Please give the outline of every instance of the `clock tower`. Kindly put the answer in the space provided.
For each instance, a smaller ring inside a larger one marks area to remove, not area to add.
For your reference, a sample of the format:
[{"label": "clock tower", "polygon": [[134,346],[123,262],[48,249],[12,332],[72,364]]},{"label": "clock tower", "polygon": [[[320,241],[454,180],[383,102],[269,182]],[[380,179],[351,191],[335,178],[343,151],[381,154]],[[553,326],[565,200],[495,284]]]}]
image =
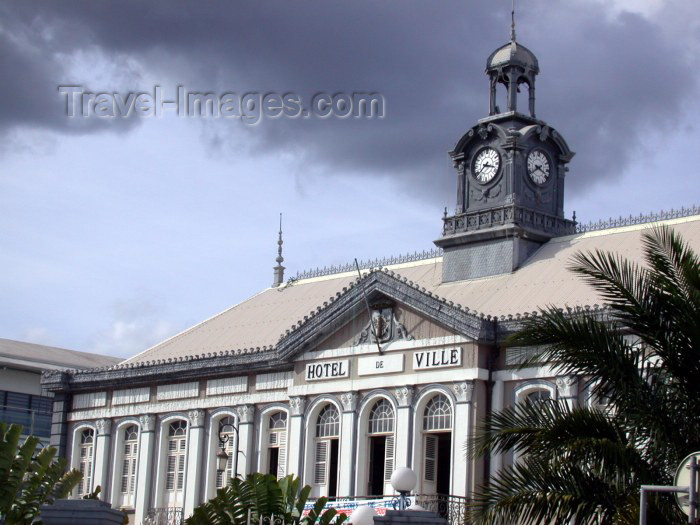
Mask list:
[{"label": "clock tower", "polygon": [[[563,217],[564,182],[568,164],[574,155],[561,135],[545,122],[535,117],[535,80],[540,68],[534,54],[516,41],[513,26],[510,42],[494,51],[487,60],[486,72],[490,81],[489,115],[481,119],[464,134],[450,153],[457,175],[457,204],[454,214],[450,215],[445,211],[442,236],[434,243],[444,249],[443,266],[443,283],[511,272],[517,268],[540,246],[553,237],[573,233],[576,223]],[[519,111],[519,94],[526,89],[529,97],[521,102],[525,108]],[[505,107],[499,107],[497,94],[505,89]]]}]

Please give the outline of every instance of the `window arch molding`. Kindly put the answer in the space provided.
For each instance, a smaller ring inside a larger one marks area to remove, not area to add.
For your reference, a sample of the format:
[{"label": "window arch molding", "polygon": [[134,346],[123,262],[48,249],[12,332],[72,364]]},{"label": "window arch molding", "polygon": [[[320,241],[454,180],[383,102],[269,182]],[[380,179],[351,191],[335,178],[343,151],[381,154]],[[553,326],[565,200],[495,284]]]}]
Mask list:
[{"label": "window arch molding", "polygon": [[340,429],[338,437],[342,446],[343,435],[342,422],[342,408],[341,404],[336,396],[326,394],[316,398],[309,404],[305,412],[304,425],[305,446],[304,447],[304,469],[303,484],[308,484],[312,486],[312,490],[311,497],[319,497],[317,491],[318,487],[314,483],[315,447],[316,439],[316,427],[318,418],[322,410],[329,404],[334,406],[340,417]]},{"label": "window arch molding", "polygon": [[[258,443],[257,450],[257,470],[260,472],[268,472],[268,443],[267,439],[268,435],[270,417],[279,412],[285,413],[287,421],[286,431],[287,444],[289,439],[290,423],[290,412],[289,405],[282,403],[277,402],[264,405],[256,414],[256,427],[261,430],[257,434],[257,439]],[[289,455],[286,448],[285,464]],[[288,465],[285,466],[285,473],[289,470]]]},{"label": "window arch molding", "polygon": [[[414,471],[418,479],[418,485],[416,490],[422,490],[421,485],[423,479],[424,459],[423,443],[425,434],[423,428],[424,416],[427,405],[432,399],[441,394],[446,398],[450,406],[451,414],[451,427],[444,432],[453,432],[450,455],[451,459],[451,464],[455,465],[457,461],[461,460],[458,455],[463,453],[461,447],[460,436],[454,436],[454,427],[456,400],[453,393],[448,387],[440,384],[430,384],[420,389],[414,398],[413,409],[413,441],[412,448],[411,467]],[[454,469],[452,469],[451,476],[454,476]],[[451,480],[450,487],[453,485]]]},{"label": "window arch molding", "polygon": [[[222,407],[211,411],[207,415],[208,423],[205,425],[208,430],[208,435],[206,459],[206,473],[205,500],[213,498],[216,494],[217,461],[216,456],[219,451],[219,425],[222,419],[229,417],[233,419],[235,424],[238,426],[240,421],[234,407]],[[235,433],[233,440],[237,440]]]},{"label": "window arch molding", "polygon": [[[72,433],[71,456],[71,467],[80,470],[80,456],[81,436],[83,431],[88,430],[92,430],[93,436],[92,456],[90,459],[91,468],[90,469],[90,486],[85,489],[88,493],[92,492],[94,483],[96,438],[98,434],[97,429],[95,424],[91,422],[81,422],[74,427]],[[76,496],[79,496],[77,487],[73,492]]]},{"label": "window arch molding", "polygon": [[520,384],[514,389],[512,402],[515,404],[521,403],[525,401],[529,395],[539,391],[545,391],[549,393],[550,399],[557,399],[557,392],[556,385],[551,381],[536,379],[538,380],[532,380],[526,381]]},{"label": "window arch molding", "polygon": [[[378,389],[370,392],[364,397],[360,403],[358,410],[358,429],[355,455],[356,460],[369,457],[369,421],[372,411],[378,401],[386,400],[393,409],[394,417],[394,429],[393,434],[396,435],[397,425],[398,405],[395,398],[389,391],[382,389]],[[368,485],[369,475],[367,468],[357,468],[354,482],[355,486],[352,488],[355,494],[365,494],[365,490]]]},{"label": "window arch molding", "polygon": [[[177,421],[184,421],[187,426],[185,456],[188,456],[190,441],[189,437],[190,427],[188,418],[186,412],[173,412],[159,416],[157,426],[158,433],[156,454],[155,507],[169,506],[164,504],[165,500],[166,468],[167,446],[169,435],[169,425]],[[187,462],[185,460],[184,479],[187,480]]]},{"label": "window arch molding", "polygon": [[[116,506],[120,506],[122,501],[120,486],[121,486],[120,479],[122,475],[122,466],[123,450],[125,439],[124,433],[127,428],[132,425],[136,426],[138,430],[138,451],[137,468],[141,458],[140,441],[142,429],[137,417],[126,417],[117,421],[113,428],[112,437],[113,435],[113,447],[112,466],[111,470],[112,474],[111,479],[111,503]],[[137,472],[134,493],[134,507],[138,491],[138,474]]]}]

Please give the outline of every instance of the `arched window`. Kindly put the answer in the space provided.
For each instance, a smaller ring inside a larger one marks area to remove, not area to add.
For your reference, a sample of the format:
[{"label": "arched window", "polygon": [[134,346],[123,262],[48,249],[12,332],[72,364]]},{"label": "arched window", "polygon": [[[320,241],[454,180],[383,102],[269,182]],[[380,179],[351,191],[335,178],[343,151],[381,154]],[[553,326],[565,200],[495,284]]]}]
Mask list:
[{"label": "arched window", "polygon": [[526,399],[525,397],[526,402],[532,403],[536,403],[548,400],[551,398],[550,391],[542,389],[540,390],[536,390],[531,392],[527,394]]},{"label": "arched window", "polygon": [[[228,457],[225,470],[221,470],[217,469],[216,478],[216,487],[221,488],[225,487],[233,476],[233,462],[235,451],[235,419],[229,415],[220,419],[218,424],[217,445],[219,449],[223,449]],[[226,441],[222,444],[221,437]]]},{"label": "arched window", "polygon": [[78,469],[83,476],[78,485],[78,495],[82,496],[90,493],[92,484],[92,474],[94,443],[94,429],[84,429],[80,435],[79,458],[79,465]]},{"label": "arched window", "polygon": [[381,399],[373,407],[369,417],[369,428],[368,430],[370,434],[389,433],[393,433],[394,429],[394,409],[387,399]]},{"label": "arched window", "polygon": [[166,491],[182,491],[184,486],[184,481],[187,427],[186,420],[177,420],[169,425],[168,433],[167,448],[168,452],[166,470]]},{"label": "arched window", "polygon": [[319,414],[316,427],[316,437],[336,437],[339,435],[340,425],[340,420],[337,408],[333,404],[328,404],[323,408]]},{"label": "arched window", "polygon": [[395,440],[394,436],[395,416],[394,408],[387,399],[380,399],[375,403],[370,412],[368,423],[369,445],[368,484],[368,495],[381,495],[385,493],[385,484],[390,481],[394,466]]},{"label": "arched window", "polygon": [[338,446],[338,438],[340,431],[340,418],[338,410],[334,405],[329,403],[319,413],[316,424],[315,456],[314,473],[314,484],[327,486],[327,497],[335,497],[337,493],[338,455],[339,451]]},{"label": "arched window", "polygon": [[437,394],[429,400],[425,407],[423,418],[424,446],[424,453],[423,488],[429,493],[436,492],[440,494],[448,494],[450,489],[450,463],[452,443],[452,407],[448,398],[443,394]]},{"label": "arched window", "polygon": [[123,437],[123,446],[122,467],[121,482],[122,506],[129,507],[133,506],[133,496],[134,498],[138,455],[138,427],[135,425],[130,425],[124,430]]},{"label": "arched window", "polygon": [[279,479],[283,478],[286,474],[286,458],[287,436],[287,412],[279,411],[271,415],[269,419],[268,430],[268,473],[274,475]]},{"label": "arched window", "polygon": [[451,430],[452,425],[451,412],[451,406],[449,400],[442,394],[438,394],[429,401],[425,409],[423,427],[425,431],[436,431]]}]

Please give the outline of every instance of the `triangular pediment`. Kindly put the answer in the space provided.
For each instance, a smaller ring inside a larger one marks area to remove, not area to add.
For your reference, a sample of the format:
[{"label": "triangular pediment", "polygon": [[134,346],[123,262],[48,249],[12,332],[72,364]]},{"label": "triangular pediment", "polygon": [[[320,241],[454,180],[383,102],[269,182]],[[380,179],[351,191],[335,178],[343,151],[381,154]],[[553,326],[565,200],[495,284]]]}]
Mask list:
[{"label": "triangular pediment", "polygon": [[494,341],[494,324],[482,316],[477,316],[405,280],[392,272],[376,270],[353,282],[324,307],[319,307],[312,316],[295,327],[278,342],[277,351],[280,359],[291,360],[299,353],[320,348],[330,348],[329,343],[335,347],[352,346],[355,340],[368,325],[367,305],[390,304],[397,314],[395,320],[401,327],[394,325],[393,330],[405,330],[410,337],[433,331],[448,335],[461,335],[476,341]]}]

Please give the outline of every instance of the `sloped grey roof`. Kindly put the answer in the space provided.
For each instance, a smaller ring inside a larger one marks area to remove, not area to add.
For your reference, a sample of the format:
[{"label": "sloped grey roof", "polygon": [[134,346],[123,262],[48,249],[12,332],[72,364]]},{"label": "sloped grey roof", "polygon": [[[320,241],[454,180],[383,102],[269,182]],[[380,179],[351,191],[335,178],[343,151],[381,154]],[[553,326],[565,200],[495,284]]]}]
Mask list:
[{"label": "sloped grey roof", "polygon": [[[566,269],[571,259],[576,252],[599,250],[614,252],[634,260],[641,259],[641,232],[654,224],[641,224],[556,238],[543,245],[524,265],[513,273],[466,281],[441,284],[442,257],[388,266],[390,270],[437,296],[469,308],[470,311],[500,317],[532,312],[545,305],[554,305],[560,307],[592,306],[603,302],[594,290]],[[290,327],[321,308],[357,278],[353,271],[338,274],[301,280],[279,288],[267,289],[235,306],[125,361],[125,365],[247,349],[246,353],[272,349]],[[695,250],[700,251],[700,215],[660,222],[672,226]]]},{"label": "sloped grey roof", "polygon": [[36,370],[55,369],[80,369],[100,367],[115,365],[123,360],[122,358],[71,350],[38,344],[0,338],[0,363]]}]

